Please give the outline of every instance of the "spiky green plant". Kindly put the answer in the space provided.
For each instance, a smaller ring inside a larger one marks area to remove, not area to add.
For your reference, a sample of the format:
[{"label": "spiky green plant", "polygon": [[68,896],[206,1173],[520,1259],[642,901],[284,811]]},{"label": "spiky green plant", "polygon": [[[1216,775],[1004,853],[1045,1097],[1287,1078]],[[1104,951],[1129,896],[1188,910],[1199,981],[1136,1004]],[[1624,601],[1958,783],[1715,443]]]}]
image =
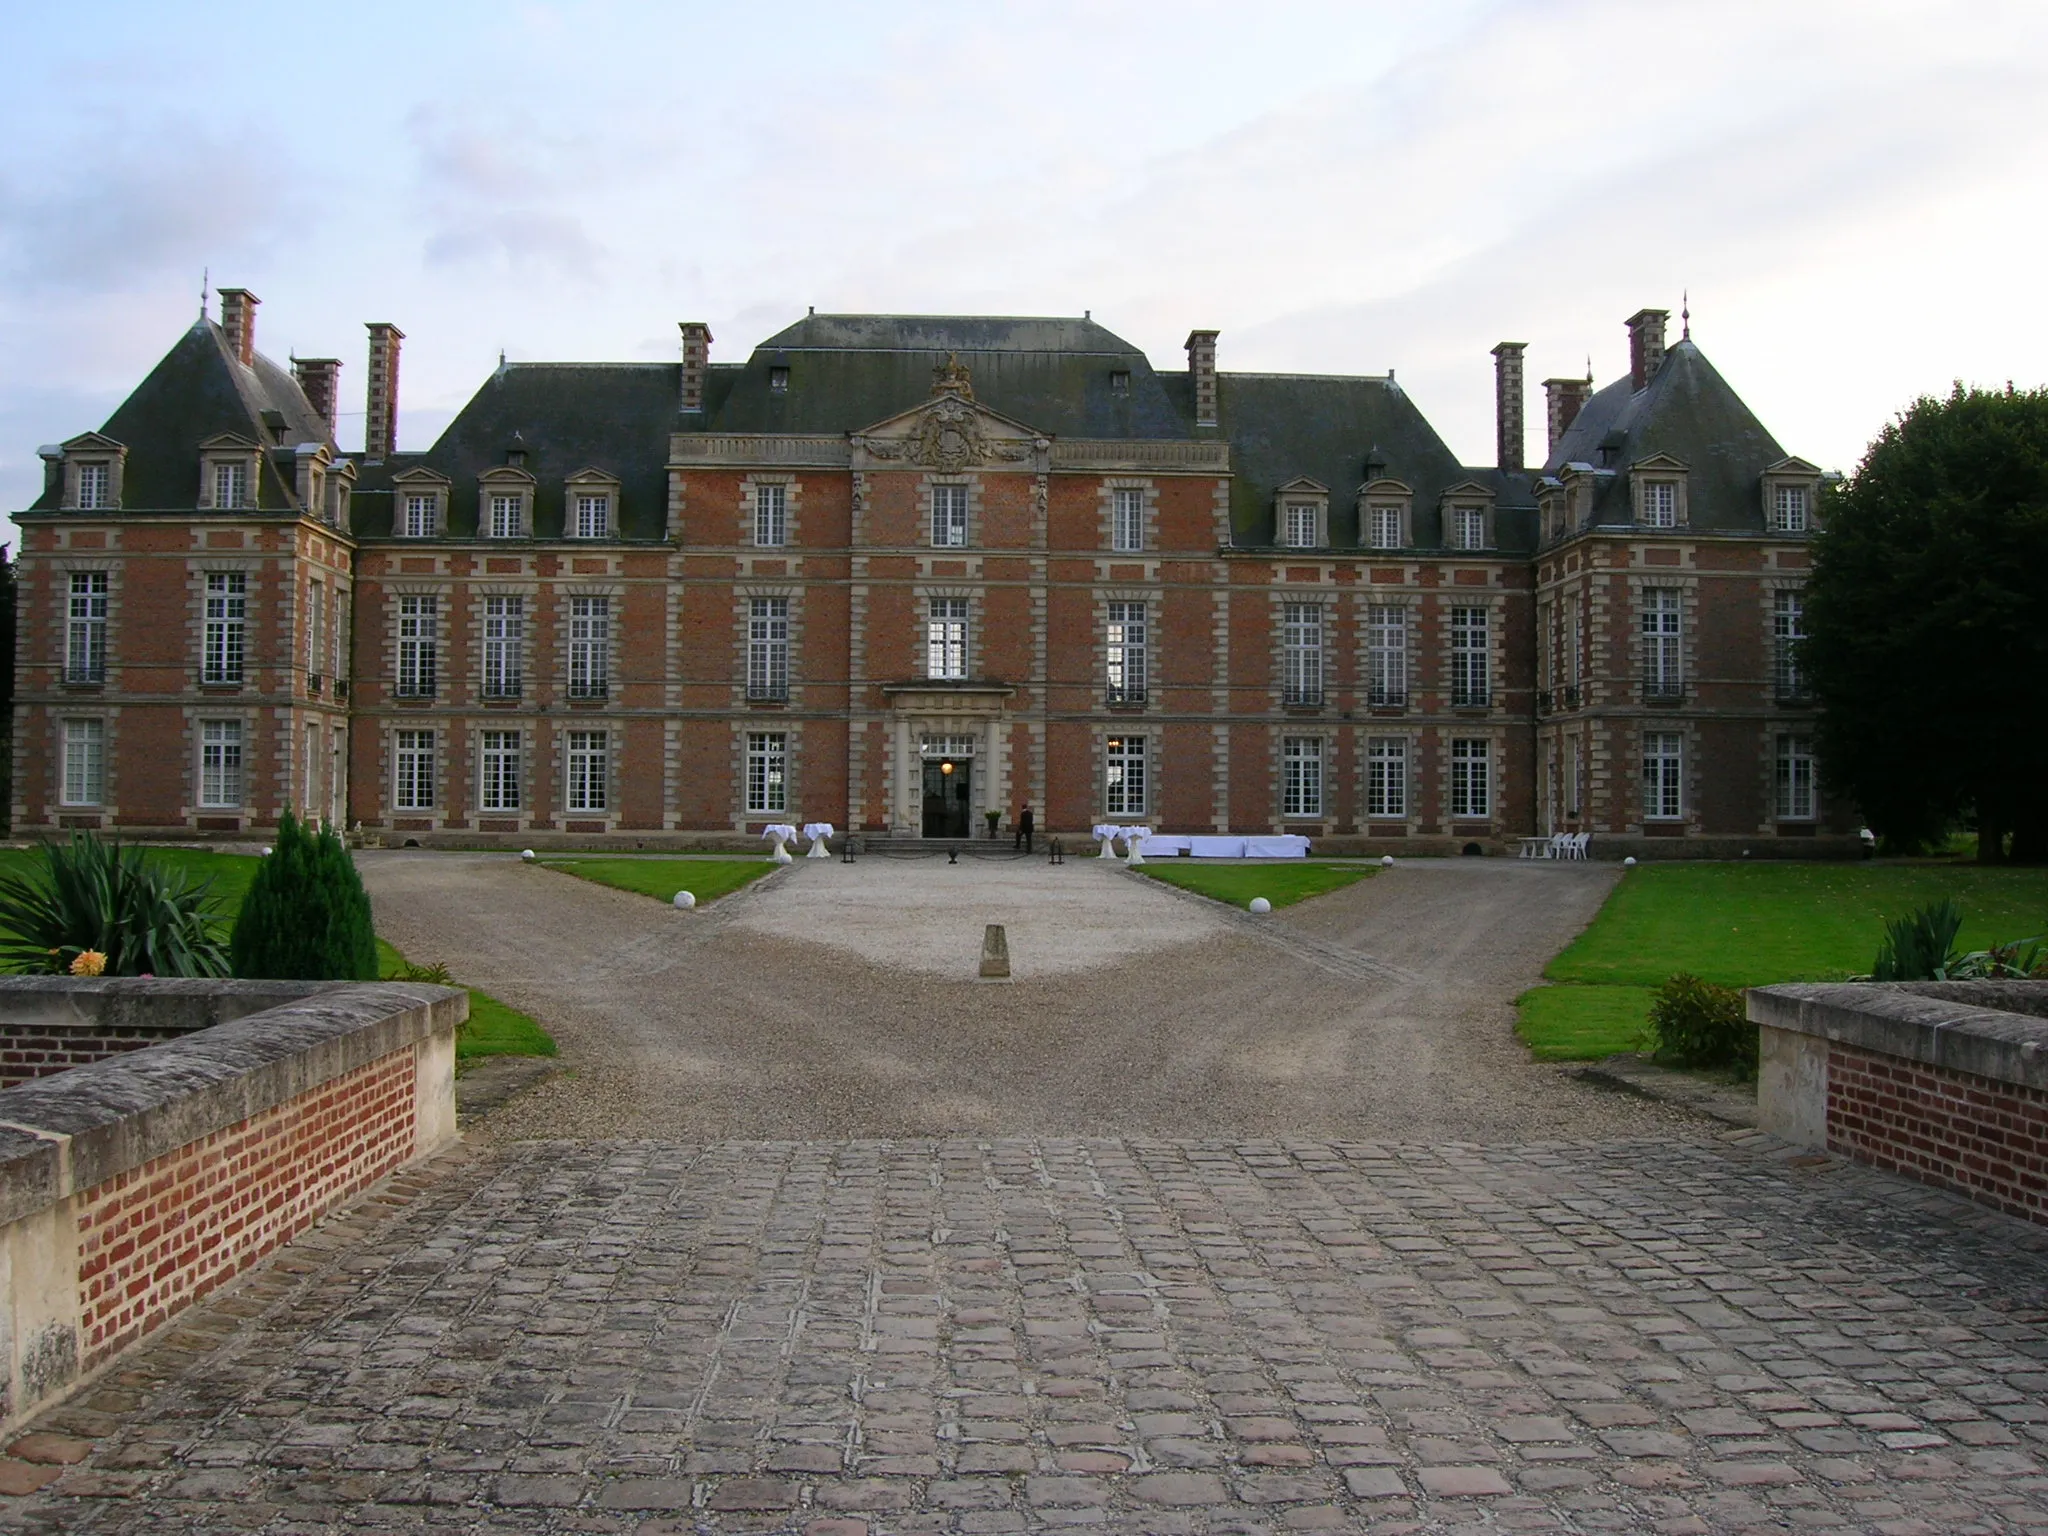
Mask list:
[{"label": "spiky green plant", "polygon": [[1963,923],[1963,913],[1952,898],[1944,898],[1889,923],[1875,961],[1871,978],[1877,982],[1943,980],[1955,958],[1955,942]]},{"label": "spiky green plant", "polygon": [[101,839],[91,831],[77,831],[67,843],[43,842],[40,864],[23,873],[0,876],[0,966],[16,972],[66,974],[80,954],[93,950],[106,955],[106,976],[223,977],[231,974],[222,932],[226,915],[213,895],[211,880],[193,882],[182,869],[147,858],[144,848]]},{"label": "spiky green plant", "polygon": [[236,921],[230,947],[234,974],[243,978],[310,980],[376,980],[377,961],[369,900],[349,854],[331,828],[316,831],[285,812],[272,848],[253,880]]}]

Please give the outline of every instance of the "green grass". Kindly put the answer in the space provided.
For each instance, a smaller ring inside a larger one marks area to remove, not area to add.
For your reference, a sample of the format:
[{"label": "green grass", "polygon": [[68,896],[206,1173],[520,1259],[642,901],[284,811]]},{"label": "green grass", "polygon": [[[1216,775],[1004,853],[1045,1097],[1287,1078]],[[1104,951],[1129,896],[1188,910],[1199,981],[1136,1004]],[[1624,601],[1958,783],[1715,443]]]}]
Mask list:
[{"label": "green grass", "polygon": [[1545,968],[1545,977],[1564,986],[1535,989],[1521,997],[1518,1033],[1540,1060],[1588,1059],[1635,1048],[1645,1028],[1651,991],[1677,971],[1736,988],[1868,972],[1887,921],[1944,896],[1954,896],[1966,916],[1959,942],[1965,951],[2048,932],[2048,870],[1909,863],[1701,863],[1643,866],[1628,872],[1585,933]]},{"label": "green grass", "polygon": [[1265,896],[1276,909],[1347,887],[1378,872],[1375,864],[1306,861],[1266,864],[1187,862],[1148,862],[1140,867],[1140,874],[1237,907],[1246,907],[1254,897]]},{"label": "green grass", "polygon": [[[238,911],[253,879],[258,861],[254,856],[227,854],[213,851],[177,848],[152,848],[148,856],[151,862],[170,865],[185,871],[190,880],[212,880],[214,894],[230,917]],[[22,874],[43,868],[42,854],[36,849],[0,848],[0,874]]]},{"label": "green grass", "polygon": [[693,893],[701,905],[737,890],[777,868],[765,858],[749,860],[721,860],[645,857],[641,858],[552,858],[539,861],[544,867],[580,878],[670,903],[677,892],[686,889]]}]

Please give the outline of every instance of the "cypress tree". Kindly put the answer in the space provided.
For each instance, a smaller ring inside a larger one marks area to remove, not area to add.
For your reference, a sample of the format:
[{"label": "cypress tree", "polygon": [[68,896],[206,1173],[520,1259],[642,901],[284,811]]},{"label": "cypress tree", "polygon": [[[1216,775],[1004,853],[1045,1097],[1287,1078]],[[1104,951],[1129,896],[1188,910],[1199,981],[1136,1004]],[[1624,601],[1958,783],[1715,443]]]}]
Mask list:
[{"label": "cypress tree", "polygon": [[330,828],[315,832],[287,812],[282,816],[273,850],[259,868],[236,921],[230,945],[235,976],[250,979],[333,980],[374,980],[377,967],[369,900],[347,851]]}]

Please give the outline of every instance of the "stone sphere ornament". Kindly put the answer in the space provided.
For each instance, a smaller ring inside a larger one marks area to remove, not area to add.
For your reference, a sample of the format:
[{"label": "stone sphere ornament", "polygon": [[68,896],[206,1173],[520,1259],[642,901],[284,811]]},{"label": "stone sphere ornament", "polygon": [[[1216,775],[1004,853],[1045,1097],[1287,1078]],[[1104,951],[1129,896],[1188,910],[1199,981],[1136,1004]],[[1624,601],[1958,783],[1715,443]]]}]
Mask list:
[{"label": "stone sphere ornament", "polygon": [[529,848],[521,851],[520,857],[522,861],[530,863],[535,861],[536,857],[535,851]]},{"label": "stone sphere ornament", "polygon": [[273,850],[271,846],[265,846],[262,850],[262,856],[269,856],[272,854]]},{"label": "stone sphere ornament", "polygon": [[1393,855],[1384,855],[1380,862],[1383,868],[1392,868],[1395,862]]},{"label": "stone sphere ornament", "polygon": [[1263,896],[1253,898],[1249,904],[1249,911],[1255,915],[1265,915],[1270,913],[1272,909],[1270,901]]},{"label": "stone sphere ornament", "polygon": [[693,893],[687,890],[683,890],[676,893],[673,899],[673,905],[678,910],[687,911],[693,909],[697,903],[697,899]]},{"label": "stone sphere ornament", "polygon": [[1638,860],[1633,856],[1627,856],[1623,862],[1625,867],[1634,867]]}]

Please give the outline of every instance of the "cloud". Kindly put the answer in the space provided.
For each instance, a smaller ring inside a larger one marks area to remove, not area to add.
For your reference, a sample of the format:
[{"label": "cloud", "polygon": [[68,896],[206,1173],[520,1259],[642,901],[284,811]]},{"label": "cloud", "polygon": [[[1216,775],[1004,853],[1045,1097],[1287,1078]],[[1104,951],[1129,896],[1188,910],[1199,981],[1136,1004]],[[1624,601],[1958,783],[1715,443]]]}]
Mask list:
[{"label": "cloud", "polygon": [[411,111],[405,126],[415,158],[415,203],[423,217],[422,254],[429,267],[491,268],[517,275],[547,273],[593,285],[602,279],[610,256],[604,244],[590,234],[576,202],[602,190],[603,147],[587,133],[549,134],[534,118],[489,109],[436,107]]}]

